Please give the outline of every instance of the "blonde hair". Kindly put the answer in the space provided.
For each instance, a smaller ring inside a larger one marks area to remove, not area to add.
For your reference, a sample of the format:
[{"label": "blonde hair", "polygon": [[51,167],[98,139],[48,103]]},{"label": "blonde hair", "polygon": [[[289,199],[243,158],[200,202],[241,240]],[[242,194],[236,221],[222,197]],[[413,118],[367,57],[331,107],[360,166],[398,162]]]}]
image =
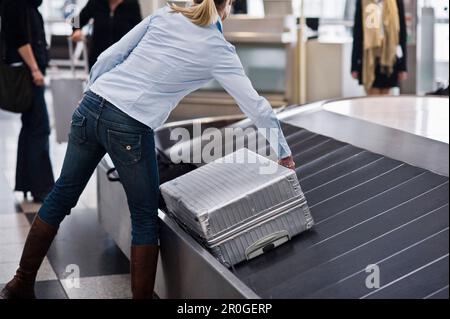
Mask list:
[{"label": "blonde hair", "polygon": [[[215,2],[214,0],[203,0],[201,3],[193,5],[189,7],[181,7],[175,4],[169,4],[172,10],[177,13],[181,13],[195,24],[201,26],[207,26],[212,24],[216,22],[218,18],[218,13]],[[195,2],[199,2],[198,0]]]}]

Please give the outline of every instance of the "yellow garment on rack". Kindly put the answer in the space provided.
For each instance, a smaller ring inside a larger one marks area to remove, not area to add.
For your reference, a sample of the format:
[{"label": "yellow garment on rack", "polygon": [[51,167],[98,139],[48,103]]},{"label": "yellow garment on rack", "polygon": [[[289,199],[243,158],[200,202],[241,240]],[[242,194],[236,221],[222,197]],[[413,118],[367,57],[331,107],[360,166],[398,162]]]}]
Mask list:
[{"label": "yellow garment on rack", "polygon": [[362,77],[364,85],[367,91],[371,88],[375,80],[375,71],[378,56],[381,69],[381,72],[390,76],[393,72],[396,61],[397,49],[399,42],[400,22],[397,0],[383,0],[383,9],[378,5],[376,0],[363,0],[362,8],[364,40],[363,73]]}]

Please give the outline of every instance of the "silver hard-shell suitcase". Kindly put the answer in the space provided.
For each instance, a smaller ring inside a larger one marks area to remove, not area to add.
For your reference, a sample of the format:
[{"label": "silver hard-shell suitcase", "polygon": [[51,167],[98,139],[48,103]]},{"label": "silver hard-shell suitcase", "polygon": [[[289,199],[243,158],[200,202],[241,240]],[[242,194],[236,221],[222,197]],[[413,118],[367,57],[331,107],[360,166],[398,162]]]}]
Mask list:
[{"label": "silver hard-shell suitcase", "polygon": [[[296,173],[246,149],[242,149],[236,152],[173,180],[161,185],[161,191],[170,215],[187,231],[205,245],[219,261],[228,266],[253,258],[288,241],[294,236],[312,227],[314,223],[297,178]],[[274,164],[276,168],[271,174],[266,174],[264,168]]]}]

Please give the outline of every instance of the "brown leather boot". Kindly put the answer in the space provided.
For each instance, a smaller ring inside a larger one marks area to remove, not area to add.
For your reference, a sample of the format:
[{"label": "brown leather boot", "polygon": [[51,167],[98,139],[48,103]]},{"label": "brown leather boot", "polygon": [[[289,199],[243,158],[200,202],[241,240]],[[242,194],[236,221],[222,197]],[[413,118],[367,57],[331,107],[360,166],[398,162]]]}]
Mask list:
[{"label": "brown leather boot", "polygon": [[18,269],[13,279],[4,287],[0,293],[0,299],[35,299],[34,285],[38,270],[57,232],[57,229],[41,220],[38,215],[36,216],[27,237]]},{"label": "brown leather boot", "polygon": [[153,299],[153,294],[158,259],[159,247],[156,245],[144,245],[142,246],[131,246],[131,287],[133,299]]}]

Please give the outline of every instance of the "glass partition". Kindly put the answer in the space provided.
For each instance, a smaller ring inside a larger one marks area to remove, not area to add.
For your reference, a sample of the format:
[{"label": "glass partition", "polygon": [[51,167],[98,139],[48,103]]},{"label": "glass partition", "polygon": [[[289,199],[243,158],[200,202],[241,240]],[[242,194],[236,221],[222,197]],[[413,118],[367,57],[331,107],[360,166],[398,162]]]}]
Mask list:
[{"label": "glass partition", "polygon": [[[286,89],[286,71],[287,59],[285,46],[278,45],[248,45],[240,44],[236,46],[236,50],[241,60],[247,75],[250,79],[253,85],[258,92],[271,93],[284,93]],[[219,83],[212,81],[202,89],[204,90],[213,91],[221,91],[223,90]]]},{"label": "glass partition", "polygon": [[432,21],[434,21],[434,33],[431,29],[432,36],[434,37],[434,70],[433,74],[435,83],[439,86],[443,86],[448,85],[449,79],[449,0],[418,0],[419,20],[419,27],[423,29],[427,27],[425,21],[427,17],[423,17],[424,11],[432,15]]}]

